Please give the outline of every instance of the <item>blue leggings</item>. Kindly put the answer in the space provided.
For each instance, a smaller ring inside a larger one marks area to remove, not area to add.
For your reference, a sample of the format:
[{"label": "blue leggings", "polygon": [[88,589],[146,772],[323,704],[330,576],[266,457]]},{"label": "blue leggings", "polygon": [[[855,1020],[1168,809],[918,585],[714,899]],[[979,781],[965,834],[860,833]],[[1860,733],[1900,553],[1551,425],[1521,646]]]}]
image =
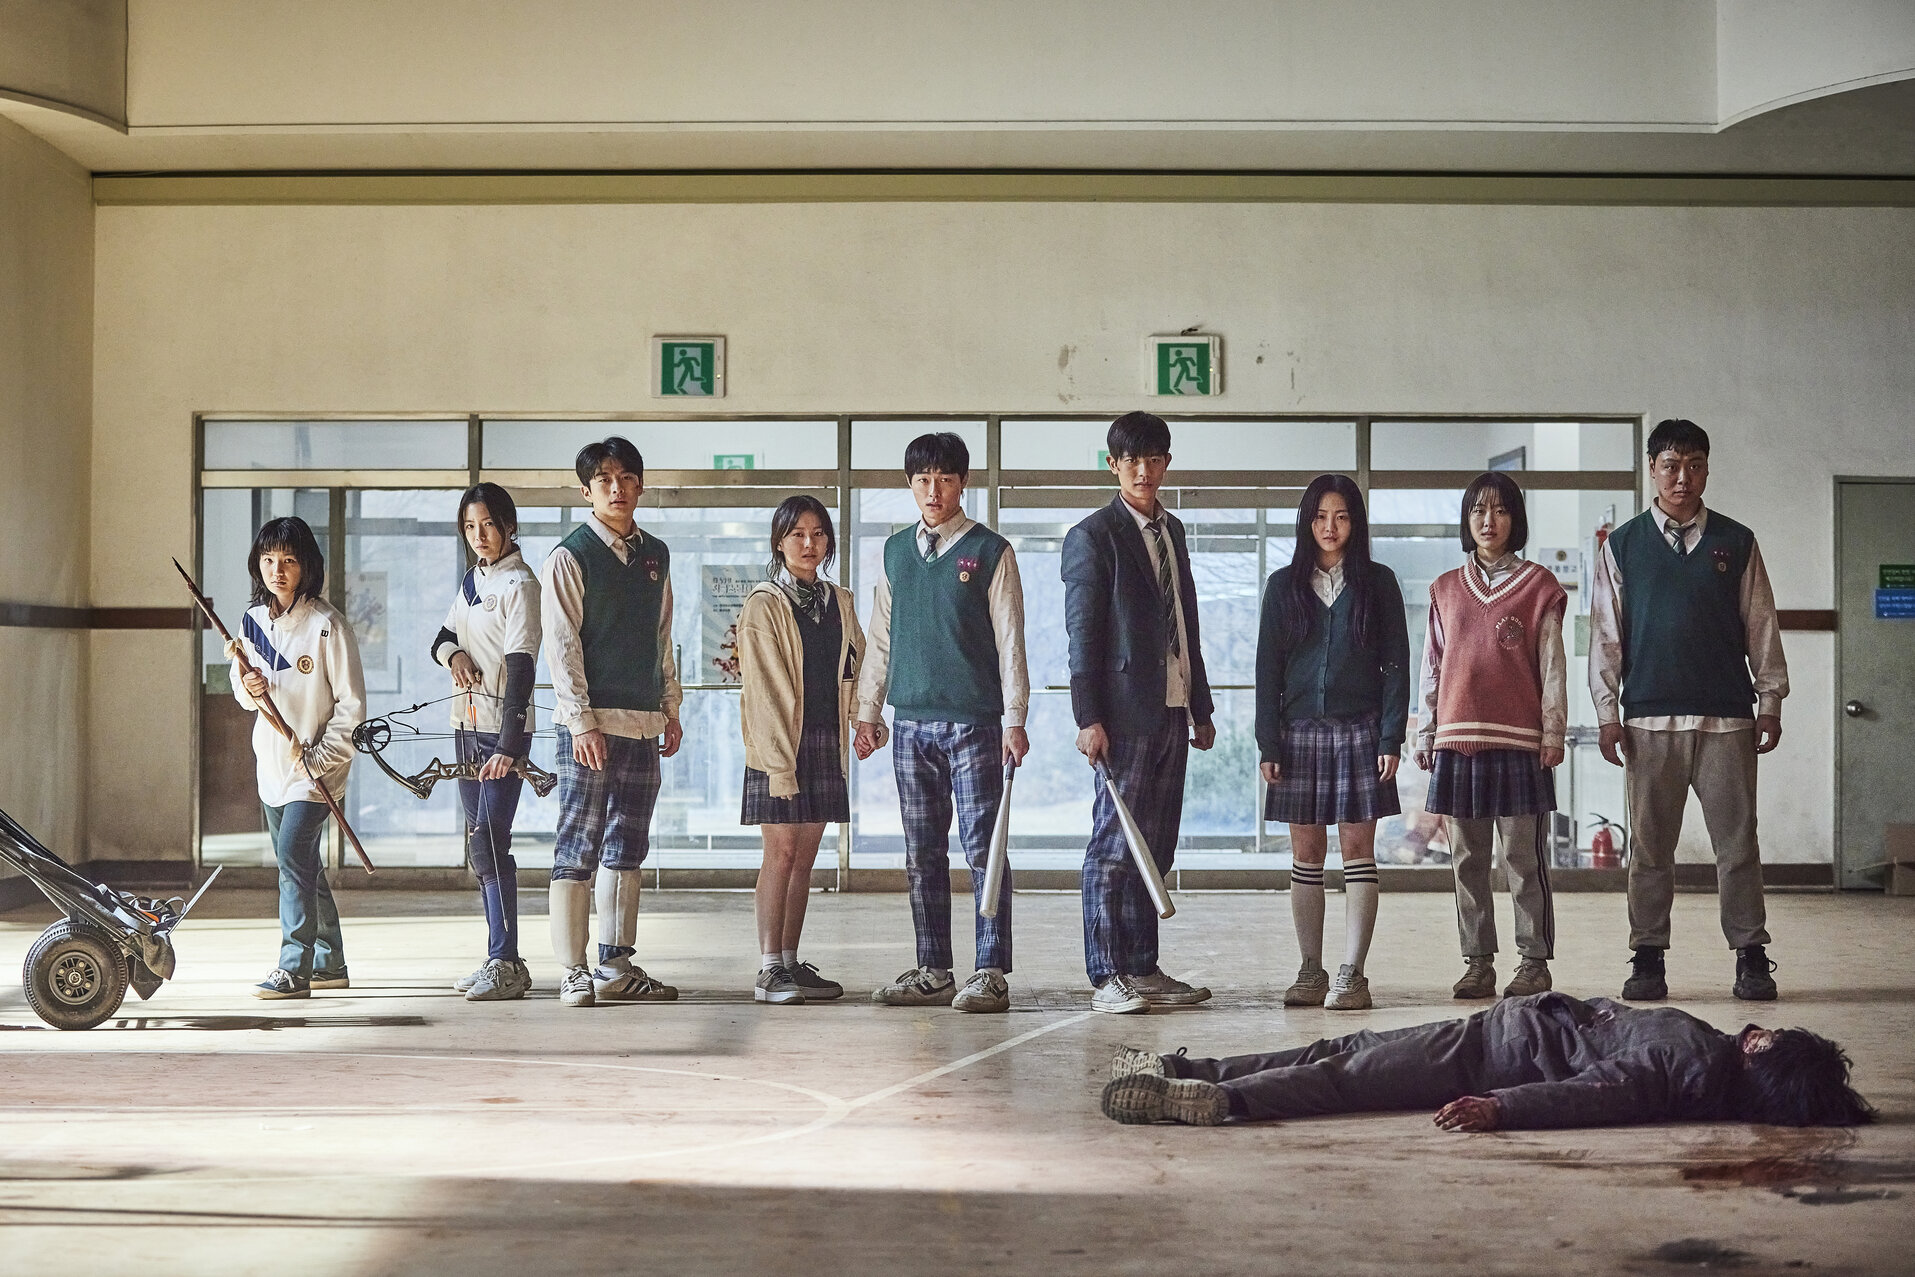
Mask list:
[{"label": "blue leggings", "polygon": [[[511,850],[512,827],[523,788],[523,779],[513,773],[501,780],[458,782],[467,827],[470,861],[479,881],[488,927],[488,958],[516,960],[520,957],[518,946],[517,866]],[[455,734],[460,761],[483,763],[495,753],[498,735],[460,730]]]}]

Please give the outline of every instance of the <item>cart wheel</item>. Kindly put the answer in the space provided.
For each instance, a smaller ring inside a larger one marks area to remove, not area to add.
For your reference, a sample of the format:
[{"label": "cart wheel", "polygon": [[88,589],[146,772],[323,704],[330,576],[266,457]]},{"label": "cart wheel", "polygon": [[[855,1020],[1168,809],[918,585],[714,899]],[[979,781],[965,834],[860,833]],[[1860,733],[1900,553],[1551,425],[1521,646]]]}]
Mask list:
[{"label": "cart wheel", "polygon": [[124,955],[99,928],[64,919],[48,927],[31,946],[25,959],[24,982],[28,1002],[37,1016],[50,1026],[64,1030],[90,1029],[115,1014],[122,1002],[130,979]]}]

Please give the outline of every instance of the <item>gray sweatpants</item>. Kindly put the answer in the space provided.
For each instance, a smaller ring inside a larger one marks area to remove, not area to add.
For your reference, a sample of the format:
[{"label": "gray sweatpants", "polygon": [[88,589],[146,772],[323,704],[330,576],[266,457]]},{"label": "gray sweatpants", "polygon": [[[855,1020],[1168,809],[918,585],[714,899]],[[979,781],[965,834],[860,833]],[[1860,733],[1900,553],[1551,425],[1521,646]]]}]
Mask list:
[{"label": "gray sweatpants", "polygon": [[1625,724],[1625,784],[1631,836],[1627,895],[1632,947],[1670,947],[1670,917],[1674,891],[1674,857],[1689,789],[1697,793],[1716,860],[1721,928],[1731,949],[1769,943],[1757,833],[1755,732],[1651,731]]},{"label": "gray sweatpants", "polygon": [[1216,1082],[1228,1093],[1231,1114],[1255,1120],[1303,1117],[1347,1112],[1437,1108],[1461,1096],[1479,1093],[1485,1050],[1485,1023],[1481,1015],[1383,1032],[1365,1031],[1283,1052],[1212,1059],[1165,1057],[1173,1076]]},{"label": "gray sweatpants", "polygon": [[1477,819],[1445,818],[1452,855],[1460,946],[1464,957],[1490,956],[1498,951],[1491,876],[1494,840],[1499,833],[1514,911],[1516,948],[1521,957],[1547,960],[1553,957],[1555,925],[1544,838],[1546,815],[1525,815]]}]

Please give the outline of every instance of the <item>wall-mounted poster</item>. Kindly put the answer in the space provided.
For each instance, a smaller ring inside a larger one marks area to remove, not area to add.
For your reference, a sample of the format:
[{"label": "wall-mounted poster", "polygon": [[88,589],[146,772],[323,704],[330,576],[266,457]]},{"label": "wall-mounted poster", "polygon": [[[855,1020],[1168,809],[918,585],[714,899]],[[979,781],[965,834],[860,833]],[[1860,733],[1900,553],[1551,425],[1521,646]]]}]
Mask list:
[{"label": "wall-mounted poster", "polygon": [[702,663],[696,677],[685,681],[737,684],[741,681],[737,653],[737,623],[745,598],[755,584],[763,579],[763,570],[755,565],[704,565],[702,569]]}]

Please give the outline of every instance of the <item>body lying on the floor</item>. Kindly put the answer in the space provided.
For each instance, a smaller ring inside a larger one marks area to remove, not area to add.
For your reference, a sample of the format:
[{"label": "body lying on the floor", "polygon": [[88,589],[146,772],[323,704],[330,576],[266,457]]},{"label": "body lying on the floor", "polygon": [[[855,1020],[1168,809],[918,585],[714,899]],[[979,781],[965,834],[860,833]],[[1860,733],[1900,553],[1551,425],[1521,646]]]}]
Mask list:
[{"label": "body lying on the floor", "polygon": [[1507,999],[1471,1017],[1382,1032],[1367,1031],[1287,1051],[1210,1060],[1119,1048],[1101,1104],[1106,1115],[1122,1123],[1172,1121],[1200,1125],[1357,1112],[1435,1108],[1437,1126],[1460,1131],[1634,1124],[1673,1120],[1740,1120],[1782,1125],[1855,1125],[1870,1120],[1874,1110],[1848,1086],[1849,1059],[1835,1043],[1802,1029],[1773,1030],[1751,1025],[1731,1035],[1673,1007],[1639,1009],[1605,999],[1580,1000],[1555,992]]}]

